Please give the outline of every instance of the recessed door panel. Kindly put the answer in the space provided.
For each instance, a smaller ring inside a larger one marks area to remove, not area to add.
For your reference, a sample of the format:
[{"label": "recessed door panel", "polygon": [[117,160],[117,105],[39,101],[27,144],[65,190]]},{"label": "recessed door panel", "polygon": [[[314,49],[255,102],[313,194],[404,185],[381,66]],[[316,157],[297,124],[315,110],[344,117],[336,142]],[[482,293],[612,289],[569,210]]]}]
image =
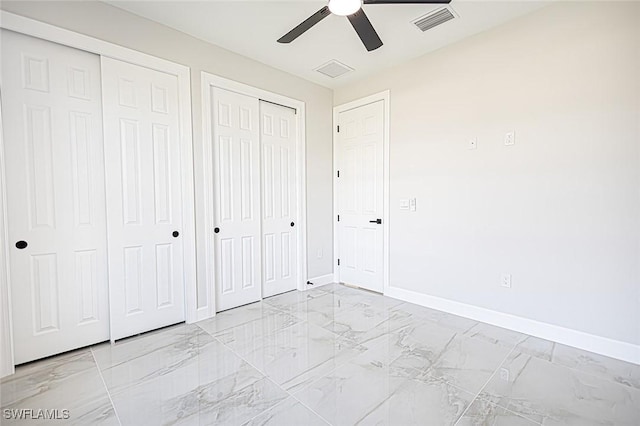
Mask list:
[{"label": "recessed door panel", "polygon": [[9,31],[2,30],[2,104],[7,190],[8,227],[15,362],[19,364],[103,341],[109,338],[104,170],[99,56]]},{"label": "recessed door panel", "polygon": [[29,189],[30,202],[29,209],[32,220],[32,228],[39,228],[44,227],[55,228],[55,201],[53,168],[54,158],[51,123],[51,107],[42,105],[24,105],[24,119],[26,136],[28,165],[29,171],[28,179],[30,184]]},{"label": "recessed door panel", "polygon": [[245,291],[255,286],[254,263],[257,261],[254,257],[255,250],[254,249],[254,236],[246,236],[242,238],[242,286]]},{"label": "recessed door panel", "polygon": [[171,186],[171,167],[170,150],[171,144],[169,127],[163,124],[153,123],[152,128],[153,158],[154,168],[154,186],[155,220],[157,224],[171,224],[172,201]]},{"label": "recessed door panel", "polygon": [[157,308],[173,307],[174,299],[175,278],[173,271],[174,260],[173,257],[173,244],[158,244],[156,247],[156,271],[157,303]]},{"label": "recessed door panel", "polygon": [[57,266],[58,262],[57,255],[54,253],[49,254],[35,255],[31,257],[31,274],[33,290],[33,298],[32,302],[35,319],[35,334],[51,331],[56,331],[60,329],[59,308],[59,283]]},{"label": "recessed door panel", "polygon": [[[125,315],[139,314],[143,312],[143,247],[138,246],[136,247],[125,247],[123,251],[124,259],[124,293]],[[113,303],[118,303],[118,300],[114,300]]]},{"label": "recessed door panel", "polygon": [[89,114],[73,111],[69,115],[70,123],[70,135],[72,162],[74,207],[75,226],[92,226],[93,205],[91,189],[92,174],[91,165],[92,146],[91,135],[91,117]]},{"label": "recessed door panel", "polygon": [[141,194],[140,190],[141,180],[140,170],[141,166],[138,120],[120,119],[120,155],[121,163],[120,167],[122,187],[123,213],[123,220],[125,225],[139,225],[141,219],[140,215],[141,207]]},{"label": "recessed door panel", "polygon": [[100,280],[98,275],[97,262],[97,250],[82,250],[75,252],[76,281],[79,285],[81,291],[80,298],[80,313],[79,324],[85,324],[100,320],[99,299],[99,288]]}]

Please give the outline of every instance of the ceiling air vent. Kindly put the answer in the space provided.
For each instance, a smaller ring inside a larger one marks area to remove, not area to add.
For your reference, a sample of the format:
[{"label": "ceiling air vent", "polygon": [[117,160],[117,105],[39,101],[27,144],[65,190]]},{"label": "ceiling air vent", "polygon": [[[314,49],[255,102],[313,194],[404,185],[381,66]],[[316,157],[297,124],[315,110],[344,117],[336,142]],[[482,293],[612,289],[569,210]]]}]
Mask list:
[{"label": "ceiling air vent", "polygon": [[349,72],[353,71],[353,69],[335,60],[332,60],[327,63],[315,69],[316,71],[323,74],[331,78],[335,78],[345,74]]},{"label": "ceiling air vent", "polygon": [[452,9],[446,7],[444,8],[438,9],[411,22],[419,29],[424,32],[441,24],[455,18],[457,16]]}]

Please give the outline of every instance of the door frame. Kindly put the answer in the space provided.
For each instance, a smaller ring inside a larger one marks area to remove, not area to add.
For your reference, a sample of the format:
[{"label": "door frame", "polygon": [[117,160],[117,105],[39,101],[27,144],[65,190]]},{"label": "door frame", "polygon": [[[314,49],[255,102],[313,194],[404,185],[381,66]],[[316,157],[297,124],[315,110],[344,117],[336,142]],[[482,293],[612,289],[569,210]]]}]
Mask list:
[{"label": "door frame", "polygon": [[306,181],[306,138],[305,123],[306,111],[305,102],[202,71],[201,76],[202,126],[203,134],[200,161],[196,162],[196,173],[199,177],[196,183],[196,200],[201,200],[202,205],[196,210],[200,215],[196,219],[198,229],[205,230],[197,234],[198,272],[199,280],[206,283],[208,304],[198,309],[199,320],[216,316],[215,266],[211,261],[214,257],[214,234],[206,231],[214,226],[214,199],[211,185],[213,181],[213,162],[211,141],[213,134],[212,124],[211,88],[216,87],[288,107],[296,110],[297,133],[296,178],[298,204],[297,210],[300,227],[297,240],[297,273],[298,279],[297,290],[306,290],[307,270],[307,254]]},{"label": "door frame", "polygon": [[[0,28],[35,37],[102,56],[111,58],[163,72],[176,76],[178,80],[180,123],[181,159],[182,173],[183,223],[182,232],[184,244],[185,313],[187,323],[197,321],[198,283],[196,279],[196,262],[193,157],[193,150],[190,71],[189,67],[112,43],[8,12],[0,10]],[[8,280],[10,266],[7,241],[4,234],[5,247],[0,252],[0,295],[10,294],[10,285]],[[13,349],[5,350],[11,353],[1,357],[0,372],[13,372]],[[2,183],[0,187],[0,196],[5,197],[4,189],[5,175],[4,165],[0,161],[0,176]],[[11,324],[6,324],[4,316],[0,316],[0,327],[3,331],[12,329]],[[0,211],[0,225],[5,224],[7,216],[4,203]],[[0,143],[0,153],[5,151]],[[9,298],[8,303],[10,308],[11,302]],[[4,304],[4,299],[0,300]]]},{"label": "door frame", "polygon": [[[8,217],[6,191],[4,144],[2,120],[2,107],[0,102],[0,307],[2,310],[0,320],[0,378],[14,373],[13,334],[12,321],[11,290],[9,284],[10,280],[9,269],[9,251],[8,230],[6,226],[6,218]],[[0,90],[0,100],[3,96]]]},{"label": "door frame", "polygon": [[333,107],[333,208],[334,274],[333,278],[334,282],[340,282],[340,270],[337,264],[340,257],[339,246],[339,229],[337,220],[338,210],[338,179],[337,175],[338,169],[338,132],[337,130],[339,114],[344,112],[376,102],[383,101],[383,219],[383,266],[383,294],[386,294],[390,285],[389,280],[390,275],[389,268],[389,240],[390,228],[389,219],[390,215],[389,190],[390,186],[389,171],[389,147],[390,131],[389,127],[390,121],[390,91],[386,90],[346,103]]}]

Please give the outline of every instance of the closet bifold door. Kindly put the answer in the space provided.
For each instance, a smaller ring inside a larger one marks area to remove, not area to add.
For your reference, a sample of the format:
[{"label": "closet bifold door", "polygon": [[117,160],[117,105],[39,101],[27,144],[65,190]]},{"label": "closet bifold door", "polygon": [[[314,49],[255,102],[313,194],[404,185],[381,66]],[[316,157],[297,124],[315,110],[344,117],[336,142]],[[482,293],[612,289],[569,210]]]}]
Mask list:
[{"label": "closet bifold door", "polygon": [[182,232],[182,182],[178,100],[178,81],[177,76],[120,61],[102,57],[102,79],[104,119],[108,238],[109,244],[109,273],[111,341],[180,322],[185,320],[185,292]]},{"label": "closet bifold door", "polygon": [[213,227],[215,267],[216,311],[221,311],[261,300],[260,161],[260,149],[258,116],[259,104],[256,98],[217,88],[212,88],[213,152],[214,223]]},{"label": "closet bifold door", "polygon": [[103,143],[99,56],[90,53],[2,29],[2,106],[4,134],[3,149],[6,179],[11,293],[15,363],[19,364],[107,340],[109,333]]}]

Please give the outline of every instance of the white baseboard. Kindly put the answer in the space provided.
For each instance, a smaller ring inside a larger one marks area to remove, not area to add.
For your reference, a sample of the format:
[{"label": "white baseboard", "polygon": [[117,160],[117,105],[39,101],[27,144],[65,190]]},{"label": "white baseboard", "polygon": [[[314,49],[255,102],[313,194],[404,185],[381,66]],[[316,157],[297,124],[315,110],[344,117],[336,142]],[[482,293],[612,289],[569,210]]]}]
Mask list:
[{"label": "white baseboard", "polygon": [[314,278],[310,278],[307,280],[313,283],[313,285],[307,285],[308,289],[312,288],[316,288],[325,285],[330,284],[334,282],[334,277],[333,273],[332,273],[321,276],[319,276]]},{"label": "white baseboard", "polygon": [[570,346],[640,365],[640,346],[567,328],[471,305],[451,300],[433,296],[395,287],[390,287],[385,292],[386,296],[479,321]]}]

